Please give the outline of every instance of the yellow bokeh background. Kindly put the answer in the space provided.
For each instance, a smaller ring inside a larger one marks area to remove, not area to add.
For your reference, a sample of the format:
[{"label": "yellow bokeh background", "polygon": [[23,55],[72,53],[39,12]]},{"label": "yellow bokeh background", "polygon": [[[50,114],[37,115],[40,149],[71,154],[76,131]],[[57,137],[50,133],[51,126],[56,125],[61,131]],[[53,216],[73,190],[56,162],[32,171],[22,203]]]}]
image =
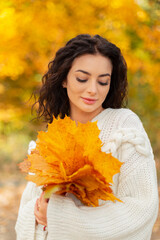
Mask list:
[{"label": "yellow bokeh background", "polygon": [[154,151],[157,167],[158,179],[160,179],[160,104],[159,95],[160,97],[160,0],[114,0],[110,1],[106,0],[30,0],[0,0],[0,100],[0,173],[2,173],[0,179],[2,183],[6,176],[15,176],[21,178],[21,174],[18,169],[17,164],[26,156],[28,143],[32,139],[36,140],[37,131],[45,128],[45,124],[31,120],[36,116],[31,114],[31,107],[34,102],[34,98],[30,98],[33,92],[40,86],[42,77],[47,70],[48,63],[54,58],[55,52],[67,42],[71,38],[81,33],[98,34],[106,38],[120,47],[128,65],[129,97],[128,107],[139,115],[149,136]]}]

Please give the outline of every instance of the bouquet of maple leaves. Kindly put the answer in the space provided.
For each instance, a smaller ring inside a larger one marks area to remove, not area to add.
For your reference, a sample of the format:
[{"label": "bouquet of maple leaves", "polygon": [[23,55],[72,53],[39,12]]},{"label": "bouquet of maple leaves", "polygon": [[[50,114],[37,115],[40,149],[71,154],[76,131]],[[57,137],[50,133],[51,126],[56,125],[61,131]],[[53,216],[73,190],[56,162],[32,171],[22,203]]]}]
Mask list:
[{"label": "bouquet of maple leaves", "polygon": [[64,194],[68,192],[72,193],[87,206],[98,206],[98,199],[115,201],[116,200],[120,201],[112,192],[111,186],[113,175],[119,172],[122,164],[119,160],[113,157],[110,153],[101,152],[102,143],[99,137],[100,131],[97,126],[97,122],[87,122],[86,124],[78,123],[78,125],[68,117],[66,115],[64,119],[60,119],[60,117],[54,119],[52,123],[48,125],[48,132],[39,131],[36,143],[36,147],[20,165],[21,171],[28,173],[33,173],[27,175],[27,180],[34,182],[38,186],[43,186],[46,198],[50,197],[52,193],[60,194]]}]

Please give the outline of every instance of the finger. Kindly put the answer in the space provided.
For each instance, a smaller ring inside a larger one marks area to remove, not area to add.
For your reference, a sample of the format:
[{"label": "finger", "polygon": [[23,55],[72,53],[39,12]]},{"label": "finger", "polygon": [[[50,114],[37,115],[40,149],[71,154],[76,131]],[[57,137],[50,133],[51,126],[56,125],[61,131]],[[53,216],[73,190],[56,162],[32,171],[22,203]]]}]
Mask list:
[{"label": "finger", "polygon": [[38,218],[38,211],[36,210],[35,209],[34,214],[37,221]]},{"label": "finger", "polygon": [[[40,224],[45,225],[47,224],[47,208],[48,204],[47,199],[42,198],[41,202],[40,199],[37,199],[35,206],[34,214],[37,222]],[[38,206],[39,204],[40,206],[40,207]]]},{"label": "finger", "polygon": [[39,211],[35,210],[34,214],[37,222],[39,223],[43,221],[43,219],[41,213]]},{"label": "finger", "polygon": [[49,202],[49,198],[46,198],[45,196],[45,192],[43,192],[43,194],[41,196],[41,201],[49,203],[47,202]]},{"label": "finger", "polygon": [[39,199],[37,199],[36,204],[37,209],[39,212],[40,207],[40,203]]},{"label": "finger", "polygon": [[45,211],[46,212],[48,205],[48,201],[45,199],[43,199],[41,203],[40,207],[43,212]]},{"label": "finger", "polygon": [[39,211],[39,208],[37,204],[35,204],[34,212],[34,216],[35,214],[36,216]]},{"label": "finger", "polygon": [[37,198],[35,205],[34,210],[38,210],[38,200]]},{"label": "finger", "polygon": [[46,226],[46,223],[40,220],[37,220],[38,224],[40,224]]},{"label": "finger", "polygon": [[39,212],[35,212],[35,218],[38,224],[44,225],[47,226],[47,220],[43,218],[41,214]]},{"label": "finger", "polygon": [[49,198],[45,198],[44,196],[44,200],[43,198],[44,202],[48,203],[49,202]]},{"label": "finger", "polygon": [[39,215],[38,213],[35,217],[36,217],[36,222],[37,220],[38,224],[45,225],[46,226],[47,225],[47,221],[40,216]]},{"label": "finger", "polygon": [[40,196],[40,202],[44,197],[44,192],[42,192]]},{"label": "finger", "polygon": [[34,209],[34,213],[35,217],[37,217],[39,213],[40,207],[39,206],[39,202],[37,198]]},{"label": "finger", "polygon": [[39,219],[38,213],[39,213],[36,208],[34,211],[34,213],[36,220]]}]

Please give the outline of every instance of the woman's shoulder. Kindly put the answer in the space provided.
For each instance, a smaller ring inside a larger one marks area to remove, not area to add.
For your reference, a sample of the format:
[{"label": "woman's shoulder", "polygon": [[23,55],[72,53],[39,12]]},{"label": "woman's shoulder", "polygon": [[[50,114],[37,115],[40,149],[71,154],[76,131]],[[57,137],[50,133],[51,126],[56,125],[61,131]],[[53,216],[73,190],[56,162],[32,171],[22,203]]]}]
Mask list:
[{"label": "woman's shoulder", "polygon": [[[108,146],[109,146],[108,142],[112,143],[111,144],[111,145],[115,145],[115,150],[123,143],[129,143],[135,146],[138,152],[143,153],[141,154],[146,155],[152,153],[152,149],[151,148],[149,139],[147,134],[140,119],[136,113],[129,109],[122,108],[120,109],[110,109],[108,112],[108,117],[107,115],[102,127],[101,136],[103,142],[107,142]],[[115,152],[113,150],[113,148],[111,152]]]},{"label": "woman's shoulder", "polygon": [[99,116],[98,121],[103,123],[103,125],[106,124],[109,125],[107,126],[111,125],[117,128],[135,128],[142,129],[143,127],[142,123],[140,119],[137,114],[130,109],[126,108],[120,108],[116,109],[110,108],[106,108]]},{"label": "woman's shoulder", "polygon": [[107,113],[107,112],[112,115],[118,116],[122,118],[124,118],[130,116],[138,117],[138,115],[130,109],[128,108],[110,108],[103,110],[106,111],[106,115]]},{"label": "woman's shoulder", "polygon": [[125,108],[122,108],[118,109],[114,109],[116,113],[118,122],[118,127],[127,128],[134,128],[139,129],[139,130],[143,128],[143,125],[138,115],[130,109]]}]

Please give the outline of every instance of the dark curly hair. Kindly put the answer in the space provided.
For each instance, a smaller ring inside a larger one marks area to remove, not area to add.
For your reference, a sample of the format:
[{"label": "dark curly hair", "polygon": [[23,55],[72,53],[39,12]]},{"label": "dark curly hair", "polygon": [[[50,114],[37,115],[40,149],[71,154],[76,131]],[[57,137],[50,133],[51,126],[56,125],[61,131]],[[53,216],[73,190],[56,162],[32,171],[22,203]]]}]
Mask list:
[{"label": "dark curly hair", "polygon": [[72,39],[67,42],[65,46],[59,49],[56,53],[54,60],[48,64],[48,69],[47,73],[43,76],[42,81],[42,85],[38,93],[38,101],[34,102],[39,104],[37,112],[38,118],[44,117],[45,121],[51,123],[53,120],[53,116],[57,117],[59,114],[62,119],[65,115],[69,116],[70,112],[69,98],[68,97],[66,88],[62,88],[62,83],[66,78],[71,67],[74,59],[81,55],[88,54],[95,54],[99,53],[103,56],[108,57],[111,61],[113,66],[111,78],[111,83],[109,92],[105,100],[102,105],[103,108],[120,108],[126,106],[127,94],[127,66],[119,48],[115,45],[104,38],[98,35],[93,36],[93,37],[88,34],[81,34]]}]

